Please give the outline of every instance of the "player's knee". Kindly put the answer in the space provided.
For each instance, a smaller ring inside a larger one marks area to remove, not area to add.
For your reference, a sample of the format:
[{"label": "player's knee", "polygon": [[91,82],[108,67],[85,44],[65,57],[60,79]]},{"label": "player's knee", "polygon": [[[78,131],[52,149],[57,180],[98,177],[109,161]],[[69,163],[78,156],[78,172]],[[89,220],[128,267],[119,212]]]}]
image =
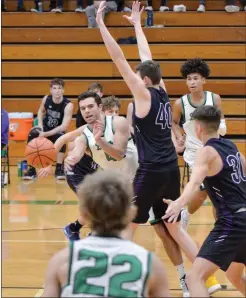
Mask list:
[{"label": "player's knee", "polygon": [[201,281],[205,282],[207,278],[206,274],[201,270],[199,270],[195,268],[191,268],[191,269],[186,275],[186,280],[188,285],[188,289],[192,284],[194,284],[195,281]]}]

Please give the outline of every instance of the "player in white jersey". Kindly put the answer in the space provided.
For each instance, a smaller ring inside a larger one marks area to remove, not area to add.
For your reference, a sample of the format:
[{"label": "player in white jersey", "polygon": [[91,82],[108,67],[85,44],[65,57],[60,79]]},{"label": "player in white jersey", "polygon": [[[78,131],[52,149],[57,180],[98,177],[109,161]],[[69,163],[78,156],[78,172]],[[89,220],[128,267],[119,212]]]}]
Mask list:
[{"label": "player in white jersey", "polygon": [[[210,69],[206,62],[201,59],[196,58],[185,61],[181,68],[181,74],[186,79],[186,83],[189,89],[190,93],[183,96],[174,103],[173,110],[173,130],[178,143],[177,150],[184,153],[183,157],[191,171],[194,164],[196,155],[199,149],[203,147],[202,142],[196,137],[194,129],[194,121],[191,121],[191,116],[198,106],[206,105],[215,106],[222,111],[220,96],[209,91],[204,91],[204,85],[210,73]],[[181,217],[182,226],[187,230],[190,215],[196,212],[204,202],[207,196],[207,191],[206,193],[203,183],[200,188],[200,192],[196,195],[198,199],[191,202],[188,206],[188,210],[182,210]],[[219,132],[223,137],[226,133],[226,126],[224,117],[222,112],[222,117]],[[180,126],[180,119],[183,123],[185,138],[182,134],[182,130]]]},{"label": "player in white jersey", "polygon": [[[73,191],[76,192],[77,187],[84,179],[85,175],[90,174],[97,169],[98,166],[93,159],[93,169],[91,169],[91,163],[88,157],[92,155],[92,152],[88,146],[86,153],[80,160],[73,168],[73,170],[66,173],[66,176],[68,184]],[[137,165],[137,159],[135,147],[130,139],[127,148],[127,162],[125,165],[125,160],[120,162],[116,161],[112,163],[112,158],[108,155],[106,160],[105,157],[106,153],[101,150],[99,154],[104,156],[98,156],[97,151],[94,157],[97,157],[100,161],[101,168],[108,168],[109,164],[108,159],[111,160],[110,166],[115,167],[115,169],[122,168],[128,173],[130,179],[132,179],[135,174],[136,169]],[[104,138],[108,140],[112,143],[113,139],[112,131],[113,117],[119,115],[120,103],[119,99],[113,96],[110,96],[102,99],[102,110],[105,117],[106,123],[105,129]],[[68,144],[68,145],[72,144],[72,146],[68,146],[69,150],[68,155],[69,157],[71,155],[74,148],[74,143],[69,143],[73,141],[82,134],[84,130],[87,126],[83,126],[78,128],[77,130],[73,131],[62,136],[55,144],[56,151],[58,152],[63,145]],[[74,222],[67,225],[63,228],[64,233],[70,241],[80,240],[80,230],[84,224],[84,220],[80,217],[79,219]],[[39,171],[39,177],[44,177],[50,174],[53,167],[49,166]],[[91,131],[88,132],[88,136],[92,141]],[[108,164],[104,165],[104,160]]]},{"label": "player in white jersey", "polygon": [[85,218],[92,230],[92,235],[80,241],[70,242],[70,251],[68,247],[55,254],[50,261],[48,267],[45,281],[43,297],[151,297],[170,297],[167,280],[167,276],[162,262],[154,255],[138,245],[130,241],[121,238],[121,233],[128,225],[134,217],[136,213],[135,207],[130,203],[133,195],[133,189],[126,176],[105,170],[107,171],[99,171],[91,175],[86,176],[83,182],[78,189],[79,207],[81,215]]},{"label": "player in white jersey", "polygon": [[[221,111],[221,99],[219,95],[208,91],[204,91],[204,85],[209,76],[210,70],[206,62],[200,59],[195,58],[186,61],[181,68],[181,74],[186,79],[186,83],[190,92],[174,102],[173,109],[172,127],[176,140],[176,150],[180,153],[184,151],[183,157],[186,163],[188,164],[191,171],[194,164],[197,151],[203,146],[202,142],[197,137],[194,130],[194,121],[191,121],[191,116],[198,106],[204,105],[217,106]],[[207,198],[207,192],[206,192],[203,184],[202,184],[195,200],[189,203],[188,208],[184,208],[181,213],[181,223],[183,228],[187,230],[190,215],[196,212]],[[210,293],[215,292],[222,288],[216,278],[212,275],[206,282],[206,286],[210,289]],[[221,119],[220,131],[221,135],[225,135],[226,131],[225,120]],[[181,117],[183,122],[183,128],[185,133],[185,137],[180,126]]]},{"label": "player in white jersey", "polygon": [[79,161],[84,154],[86,149],[88,148],[94,161],[99,164],[102,169],[113,169],[116,171],[123,171],[128,174],[129,180],[133,180],[138,164],[138,157],[136,148],[130,136],[128,121],[123,117],[105,116],[102,112],[101,98],[97,94],[89,92],[84,92],[79,97],[79,106],[83,117],[88,124],[80,128],[77,133],[81,135],[75,141],[75,146],[70,155],[65,159],[65,168],[67,171],[71,171],[72,167]]}]

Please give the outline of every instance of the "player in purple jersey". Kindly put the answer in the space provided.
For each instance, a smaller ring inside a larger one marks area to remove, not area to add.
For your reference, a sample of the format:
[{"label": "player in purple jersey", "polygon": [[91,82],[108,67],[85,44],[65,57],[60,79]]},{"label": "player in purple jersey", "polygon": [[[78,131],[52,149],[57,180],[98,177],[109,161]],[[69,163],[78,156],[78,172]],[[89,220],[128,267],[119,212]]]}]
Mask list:
[{"label": "player in purple jersey", "polygon": [[245,157],[238,150],[234,143],[228,140],[220,138],[218,131],[221,117],[221,113],[215,106],[200,106],[193,112],[192,117],[194,121],[194,128],[198,139],[203,143],[204,147],[198,151],[190,180],[180,198],[174,202],[170,200],[164,200],[169,206],[163,219],[176,223],[182,208],[195,198],[202,181],[216,210],[217,218],[213,229],[208,236],[202,246],[196,258],[188,275],[188,283],[190,291],[192,297],[210,297],[205,286],[205,281],[208,276],[215,273],[219,268],[225,271],[230,282],[246,297],[246,279],[243,273],[246,263],[246,174],[246,166]]}]

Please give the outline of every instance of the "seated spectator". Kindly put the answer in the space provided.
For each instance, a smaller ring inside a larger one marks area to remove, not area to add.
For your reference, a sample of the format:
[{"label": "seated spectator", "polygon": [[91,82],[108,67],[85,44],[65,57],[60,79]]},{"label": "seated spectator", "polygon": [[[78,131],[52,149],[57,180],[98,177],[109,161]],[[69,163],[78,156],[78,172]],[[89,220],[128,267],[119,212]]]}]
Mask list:
[{"label": "seated spectator", "polygon": [[[226,0],[225,2],[226,4],[225,9],[226,11],[231,13],[232,12],[238,12],[240,10],[239,6],[236,5],[236,0]],[[206,8],[205,9],[206,4],[206,0],[200,0],[200,4],[197,10],[199,12],[205,12]],[[245,0],[241,0],[243,1]]]},{"label": "seated spectator", "polygon": [[[159,9],[160,12],[169,11],[169,7],[167,5],[167,0],[161,0],[161,5]],[[152,0],[147,0],[147,7],[145,8],[146,12],[148,10],[153,10],[152,4]]]},{"label": "seated spectator", "polygon": [[[91,5],[87,7],[85,11],[88,19],[88,28],[97,28],[96,17],[97,11],[99,7],[100,1],[94,1],[94,4]],[[106,6],[103,12],[103,17],[108,13],[117,11],[118,7],[117,4],[119,0],[114,0],[116,1],[108,1],[106,2]]]},{"label": "seated spectator", "polygon": [[[26,12],[26,9],[25,9],[23,0],[17,0],[17,11],[20,12]],[[1,0],[1,8],[2,12],[8,11],[7,10],[5,4],[5,0]]]},{"label": "seated spectator", "polygon": [[[93,4],[93,0],[87,0],[87,1],[85,0],[77,0],[77,6],[75,10],[75,12],[80,13],[85,11],[85,9],[83,9],[83,2],[85,1],[85,3],[89,6],[91,6]],[[52,10],[51,8],[51,12],[60,13],[62,13],[63,9],[63,0],[57,0],[57,4],[56,6],[56,1],[52,0],[51,1],[55,2],[55,6],[53,5],[51,6],[54,6]]]},{"label": "seated spectator", "polygon": [[8,113],[3,109],[1,109],[1,149],[3,149],[8,143],[9,124],[9,120]]},{"label": "seated spectator", "polygon": [[[73,110],[73,105],[64,95],[64,81],[56,78],[51,81],[50,86],[50,91],[51,95],[46,95],[42,100],[40,107],[38,111],[38,127],[34,127],[30,132],[28,138],[28,142],[37,137],[40,136],[47,138],[52,142],[55,143],[57,139],[65,133],[69,125],[72,118]],[[65,179],[63,167],[64,156],[66,149],[64,145],[58,154],[57,153],[56,164],[55,177],[59,180]],[[30,166],[27,172],[23,177],[24,180],[31,180],[36,177],[36,169]]]},{"label": "seated spectator", "polygon": [[243,6],[244,11],[246,11],[246,0],[242,0],[240,1],[242,6]]},{"label": "seated spectator", "polygon": [[120,107],[121,107],[120,103],[120,99],[112,95],[113,96],[109,96],[102,99],[102,111],[103,111],[105,115],[119,116],[120,112]]},{"label": "seated spectator", "polygon": [[[42,12],[43,10],[43,4],[42,0],[36,0],[34,1],[35,5],[35,8],[33,8],[32,7],[31,12]],[[56,0],[50,0],[49,11],[54,12],[55,12],[56,8]]]},{"label": "seated spectator", "polygon": [[[167,0],[161,0],[161,5],[159,9],[160,12],[169,11],[169,7],[167,5]],[[173,10],[173,11],[178,12],[185,12],[186,10],[186,6],[182,4],[178,5],[174,5]],[[147,7],[145,9],[146,11],[151,10],[153,10],[152,4],[152,0],[147,0]]]}]

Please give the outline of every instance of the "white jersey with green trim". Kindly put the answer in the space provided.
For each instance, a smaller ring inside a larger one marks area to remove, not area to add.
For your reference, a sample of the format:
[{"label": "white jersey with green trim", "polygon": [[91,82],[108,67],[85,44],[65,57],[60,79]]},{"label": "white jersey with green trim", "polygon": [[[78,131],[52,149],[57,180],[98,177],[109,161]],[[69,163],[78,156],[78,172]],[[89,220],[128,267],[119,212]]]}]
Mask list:
[{"label": "white jersey with green trim", "polygon": [[[201,140],[197,139],[194,128],[194,123],[191,119],[191,115],[195,110],[198,107],[191,103],[191,98],[190,94],[185,94],[181,99],[184,121],[183,128],[186,135],[185,147],[185,151],[183,156],[186,163],[187,162],[191,168],[194,164],[195,159],[197,151],[203,146]],[[214,95],[212,92],[206,91],[204,93],[204,100],[203,105],[214,105]]]},{"label": "white jersey with green trim", "polygon": [[[125,157],[120,160],[117,160],[106,153],[97,145],[92,131],[88,125],[84,128],[84,133],[86,137],[88,146],[91,152],[93,160],[100,165],[101,169],[112,169],[119,170],[124,172],[128,175],[130,180],[133,180],[138,166],[138,157],[137,150],[133,142],[132,138],[129,138],[126,151]],[[105,116],[105,123],[103,136],[104,140],[110,144],[113,144],[114,134],[113,119],[115,118],[112,116]]]},{"label": "white jersey with green trim", "polygon": [[147,292],[146,286],[149,278],[150,270],[152,266],[151,259],[151,253],[134,243],[130,241],[114,237],[106,237],[90,236],[86,238],[78,241],[70,242],[69,268],[68,275],[68,283],[62,290],[61,297],[147,297]]}]

